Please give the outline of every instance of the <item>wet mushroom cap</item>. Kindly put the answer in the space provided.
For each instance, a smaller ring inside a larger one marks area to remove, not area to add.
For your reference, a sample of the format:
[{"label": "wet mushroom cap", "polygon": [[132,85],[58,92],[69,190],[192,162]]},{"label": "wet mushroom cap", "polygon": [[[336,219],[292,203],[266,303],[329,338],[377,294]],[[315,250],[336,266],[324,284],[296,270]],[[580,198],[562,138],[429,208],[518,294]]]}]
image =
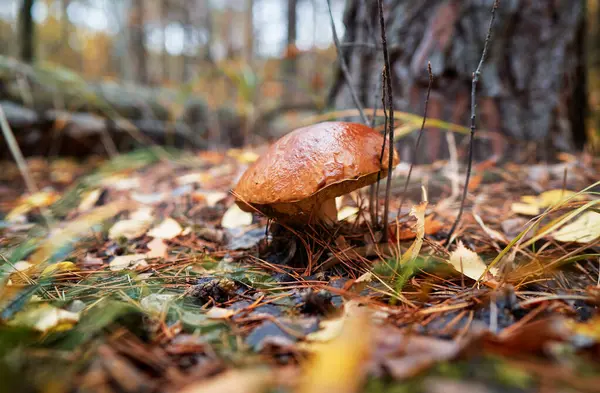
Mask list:
[{"label": "wet mushroom cap", "polygon": [[[304,215],[308,214],[323,202],[375,182],[379,171],[387,173],[389,155],[387,147],[380,168],[380,159],[383,136],[378,132],[367,126],[358,123],[340,122],[325,122],[298,129],[284,136],[276,142],[255,162],[246,171],[240,179],[234,191],[238,199],[238,204],[243,210],[250,211],[254,210],[249,204],[266,214],[273,217]],[[399,162],[397,154],[394,150],[394,166]]]}]

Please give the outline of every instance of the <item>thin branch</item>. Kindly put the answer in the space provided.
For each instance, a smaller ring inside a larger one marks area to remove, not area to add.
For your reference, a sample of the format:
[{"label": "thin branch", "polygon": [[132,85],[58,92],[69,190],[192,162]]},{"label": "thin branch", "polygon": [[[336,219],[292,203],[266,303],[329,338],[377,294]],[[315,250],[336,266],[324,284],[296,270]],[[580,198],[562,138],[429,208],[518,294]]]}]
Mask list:
[{"label": "thin branch", "polygon": [[[385,67],[382,73],[382,103],[384,118],[384,130],[383,141],[379,160],[380,168],[382,167],[382,163],[385,149],[385,145],[387,141],[388,129],[388,112],[386,111],[387,105],[386,101],[387,95],[387,86],[385,82]],[[379,171],[377,175],[376,187],[374,193],[374,210],[375,212],[373,224],[374,227],[378,227],[379,223],[378,210],[379,190],[381,177],[381,171]]]},{"label": "thin branch", "polygon": [[425,103],[424,109],[424,113],[421,127],[415,144],[413,157],[405,183],[399,208],[398,209],[397,217],[399,217],[405,200],[407,190],[415,163],[418,155],[419,148],[423,133],[426,122],[431,89],[433,82],[433,76],[430,62],[428,62],[428,70],[429,80]]},{"label": "thin branch", "polygon": [[368,118],[366,116],[362,105],[354,88],[348,67],[344,58],[341,48],[341,44],[338,37],[336,29],[332,12],[331,4],[331,0],[327,0],[327,3],[329,12],[330,20],[334,42],[340,63],[340,67],[348,85],[352,99],[354,103],[360,114],[361,119],[364,124],[369,124]]},{"label": "thin branch", "polygon": [[468,187],[470,179],[472,167],[474,144],[474,138],[476,130],[476,88],[481,73],[481,69],[486,56],[489,42],[491,38],[492,29],[495,18],[496,9],[499,7],[499,0],[495,0],[491,12],[491,16],[482,54],[480,61],[474,73],[473,72],[471,91],[471,116],[470,135],[468,163],[465,182],[460,206],[458,215],[446,238],[446,246],[449,246],[451,241],[452,236],[458,225],[462,216],[468,191]]},{"label": "thin branch", "polygon": [[388,110],[389,114],[388,127],[389,125],[389,134],[388,171],[385,198],[383,224],[383,238],[382,240],[384,243],[388,241],[388,231],[390,192],[393,167],[394,151],[394,117],[393,90],[391,80],[391,68],[387,44],[385,29],[385,23],[382,0],[378,0],[378,7],[383,51],[385,64],[384,83],[386,86]]}]

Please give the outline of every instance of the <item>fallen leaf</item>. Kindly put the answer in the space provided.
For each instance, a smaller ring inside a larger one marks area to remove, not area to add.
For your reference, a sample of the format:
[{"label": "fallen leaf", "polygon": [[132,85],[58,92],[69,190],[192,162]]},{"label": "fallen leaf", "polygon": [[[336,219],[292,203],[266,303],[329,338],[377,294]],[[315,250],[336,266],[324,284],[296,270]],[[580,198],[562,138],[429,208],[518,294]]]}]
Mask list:
[{"label": "fallen leaf", "polygon": [[144,193],[132,192],[131,197],[134,201],[138,202],[144,205],[156,205],[164,201],[168,198],[168,194],[165,192],[148,193]]},{"label": "fallen leaf", "polygon": [[131,214],[129,219],[119,221],[110,228],[108,235],[109,239],[116,240],[123,238],[130,240],[143,236],[149,229],[153,219],[151,211],[145,209],[141,209]]},{"label": "fallen leaf", "polygon": [[425,234],[425,211],[429,202],[424,201],[417,205],[412,207],[410,213],[414,217],[417,219],[416,227],[416,236],[415,240],[411,245],[407,251],[403,255],[400,261],[400,265],[408,263],[416,258],[420,252]]},{"label": "fallen leaf", "polygon": [[[449,262],[457,272],[461,273],[470,278],[476,280],[480,279],[487,268],[485,264],[478,254],[465,247],[463,243],[459,241],[457,247],[450,255]],[[489,270],[493,275],[497,274],[497,268],[493,268]]]},{"label": "fallen leaf", "polygon": [[109,267],[111,271],[119,271],[139,266],[140,262],[145,262],[145,260],[149,256],[146,254],[132,254],[130,255],[123,255],[114,257],[109,263]]},{"label": "fallen leaf", "polygon": [[[442,222],[435,220],[433,215],[425,217],[424,227],[426,235],[433,235],[439,232],[444,226]],[[399,230],[395,229],[398,233],[393,237],[401,241],[415,239],[418,234],[411,228],[402,228]]]},{"label": "fallen leaf", "polygon": [[155,238],[146,245],[149,250],[150,250],[147,254],[148,258],[167,258],[167,253],[168,247],[164,240],[159,238]]},{"label": "fallen leaf", "polygon": [[117,201],[105,206],[99,207],[81,216],[77,219],[69,223],[61,230],[49,237],[33,255],[29,259],[31,263],[38,264],[47,260],[59,249],[63,247],[67,244],[80,238],[84,235],[91,232],[91,228],[107,219],[112,217],[130,206],[130,203],[126,201]]},{"label": "fallen leaf", "polygon": [[275,384],[275,377],[271,371],[263,369],[248,369],[244,370],[235,370],[227,371],[214,377],[195,382],[178,391],[178,393],[202,393],[206,392],[215,393],[228,393],[232,392],[241,393],[262,393],[268,391],[271,386]]},{"label": "fallen leaf", "polygon": [[192,198],[196,201],[200,202],[204,202],[209,207],[214,207],[221,201],[225,199],[228,195],[227,193],[219,191],[196,191],[192,194]]},{"label": "fallen leaf", "polygon": [[47,304],[43,304],[32,308],[27,309],[16,314],[17,315],[8,323],[15,326],[24,326],[32,328],[40,332],[46,333],[51,330],[58,331],[70,329],[75,324],[79,321],[79,314],[54,307]]},{"label": "fallen leaf", "polygon": [[349,206],[345,206],[340,209],[339,209],[337,213],[337,217],[338,221],[341,221],[346,220],[351,223],[355,221],[356,220],[356,216],[360,210],[356,207]]},{"label": "fallen leaf", "polygon": [[249,164],[255,162],[259,158],[258,154],[252,151],[233,148],[227,151],[227,156],[235,158],[239,163],[244,164]]},{"label": "fallen leaf", "polygon": [[[521,196],[521,202],[516,202],[511,205],[511,209],[514,213],[531,216],[535,216],[541,213],[543,209],[557,205],[574,196],[576,193],[572,191],[555,189],[553,190],[546,191],[537,196]],[[574,200],[581,199],[575,196]]]},{"label": "fallen leaf", "polygon": [[235,315],[236,311],[234,310],[217,307],[213,307],[207,311],[205,315],[209,318],[214,319],[228,319],[234,315]]},{"label": "fallen leaf", "polygon": [[173,294],[158,294],[154,293],[147,296],[141,299],[140,304],[142,308],[146,311],[150,313],[157,314],[161,314],[165,313],[168,309],[171,302],[176,299],[177,296]]},{"label": "fallen leaf", "polygon": [[569,242],[588,243],[593,241],[600,237],[600,213],[593,211],[586,211],[580,215],[577,219],[558,230],[551,235],[555,240],[563,242]]},{"label": "fallen leaf", "polygon": [[168,240],[172,239],[180,235],[183,230],[177,221],[171,218],[167,218],[157,226],[148,231],[147,235],[151,237]]},{"label": "fallen leaf", "polygon": [[95,206],[99,199],[102,193],[102,189],[96,189],[86,192],[80,202],[77,210],[80,212],[85,212],[91,210]]},{"label": "fallen leaf", "polygon": [[49,277],[58,274],[68,272],[73,272],[78,270],[77,266],[72,262],[66,261],[54,263],[46,267],[41,273],[41,277]]},{"label": "fallen leaf", "polygon": [[404,379],[413,377],[438,363],[451,360],[459,354],[463,345],[455,341],[443,340],[438,338],[405,334],[395,327],[387,326],[378,330],[376,334],[376,348],[373,358],[375,364],[382,365],[391,375],[394,379]]},{"label": "fallen leaf", "polygon": [[296,393],[326,393],[339,392],[350,393],[357,392],[362,384],[365,376],[365,371],[364,363],[370,358],[371,346],[370,322],[367,311],[352,313],[346,318],[338,335],[330,341],[314,347],[313,355],[306,364],[303,374],[297,389]]},{"label": "fallen leaf", "polygon": [[534,204],[529,204],[517,202],[515,202],[511,204],[511,209],[514,213],[524,215],[531,216],[535,216],[539,214],[540,214],[540,207]]},{"label": "fallen leaf", "polygon": [[189,173],[178,177],[176,180],[179,185],[184,185],[201,184],[210,180],[211,180],[211,176],[207,173],[203,172],[198,172],[194,173]]},{"label": "fallen leaf", "polygon": [[6,216],[5,220],[11,222],[18,221],[20,217],[25,215],[35,208],[48,207],[57,200],[58,200],[59,196],[55,191],[40,191],[20,199],[16,207],[11,210]]},{"label": "fallen leaf", "polygon": [[231,229],[238,228],[250,225],[252,222],[252,214],[248,212],[245,212],[239,208],[237,204],[233,204],[224,214],[222,218],[221,224],[223,228]]}]

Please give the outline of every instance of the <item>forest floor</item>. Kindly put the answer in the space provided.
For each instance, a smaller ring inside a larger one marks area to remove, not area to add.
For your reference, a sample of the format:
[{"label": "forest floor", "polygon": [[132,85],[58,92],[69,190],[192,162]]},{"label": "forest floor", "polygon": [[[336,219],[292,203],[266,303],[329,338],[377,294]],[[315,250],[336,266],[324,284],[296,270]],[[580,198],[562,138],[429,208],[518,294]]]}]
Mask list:
[{"label": "forest floor", "polygon": [[[443,162],[415,168],[406,198],[386,246],[375,245],[365,196],[356,192],[340,199],[338,228],[270,232],[266,218],[240,211],[229,191],[260,151],[242,150],[196,153],[169,152],[167,156],[143,149],[111,160],[91,159],[84,161],[28,159],[29,169],[39,191],[27,194],[16,166],[4,162],[0,171],[0,276],[0,391],[13,392],[420,392],[461,392],[600,391],[600,159],[562,154],[557,164],[530,165],[477,163],[470,186],[466,212],[450,247],[444,241],[458,211],[460,178]],[[397,213],[408,168],[401,164],[393,175],[391,211]],[[427,191],[427,202],[422,202],[422,184]]]}]

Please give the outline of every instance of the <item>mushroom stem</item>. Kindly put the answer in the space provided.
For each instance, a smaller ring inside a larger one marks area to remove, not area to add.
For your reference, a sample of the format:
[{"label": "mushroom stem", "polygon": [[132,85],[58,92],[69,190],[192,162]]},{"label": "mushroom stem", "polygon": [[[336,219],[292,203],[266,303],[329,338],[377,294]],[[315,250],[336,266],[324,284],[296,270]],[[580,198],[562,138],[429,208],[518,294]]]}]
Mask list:
[{"label": "mushroom stem", "polygon": [[314,214],[313,219],[314,221],[324,223],[322,224],[331,225],[337,223],[337,209],[335,201],[335,197],[324,201],[317,209]]}]

